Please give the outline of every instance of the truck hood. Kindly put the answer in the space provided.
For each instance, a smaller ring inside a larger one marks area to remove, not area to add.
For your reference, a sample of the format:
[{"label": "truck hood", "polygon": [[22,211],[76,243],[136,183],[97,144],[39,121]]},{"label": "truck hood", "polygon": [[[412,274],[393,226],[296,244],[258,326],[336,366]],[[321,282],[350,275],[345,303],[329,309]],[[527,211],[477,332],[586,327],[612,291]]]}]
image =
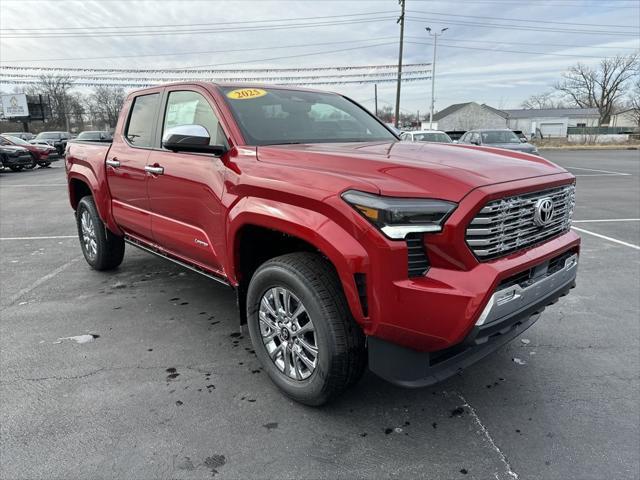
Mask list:
[{"label": "truck hood", "polygon": [[438,198],[457,202],[474,189],[482,186],[567,172],[563,169],[543,158],[514,151],[463,145],[414,142],[380,143],[339,143],[282,145],[258,147],[258,159],[265,162],[276,163],[302,169],[328,172],[354,185],[359,181],[368,184],[371,190],[377,189],[379,194],[391,196]]}]

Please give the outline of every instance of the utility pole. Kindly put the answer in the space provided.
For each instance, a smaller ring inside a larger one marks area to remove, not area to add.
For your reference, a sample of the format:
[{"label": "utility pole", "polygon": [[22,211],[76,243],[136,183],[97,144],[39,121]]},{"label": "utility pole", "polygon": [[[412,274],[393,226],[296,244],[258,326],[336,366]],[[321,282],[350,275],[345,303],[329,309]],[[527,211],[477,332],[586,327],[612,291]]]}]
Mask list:
[{"label": "utility pole", "polygon": [[378,115],[378,101],[377,88],[377,84],[378,83],[374,84],[374,90],[375,108],[375,112],[376,118]]},{"label": "utility pole", "polygon": [[426,31],[432,36],[434,37],[433,48],[432,76],[431,95],[430,117],[429,124],[429,129],[433,129],[434,102],[435,104],[435,87],[436,65],[437,43],[437,38],[443,34],[449,28],[442,28],[439,33],[432,33],[430,27],[426,27]]},{"label": "utility pole", "polygon": [[397,22],[400,24],[400,31],[399,54],[398,68],[397,87],[396,95],[395,116],[395,127],[399,128],[400,112],[401,81],[402,73],[403,42],[404,32],[405,8],[405,4],[406,0],[398,0],[401,7],[401,14]]}]

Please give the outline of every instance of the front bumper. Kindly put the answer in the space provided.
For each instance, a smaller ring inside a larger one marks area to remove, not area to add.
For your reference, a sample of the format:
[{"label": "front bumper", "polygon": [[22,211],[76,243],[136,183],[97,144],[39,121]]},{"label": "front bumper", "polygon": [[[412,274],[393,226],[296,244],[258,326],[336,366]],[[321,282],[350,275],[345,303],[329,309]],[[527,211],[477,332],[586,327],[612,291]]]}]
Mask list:
[{"label": "front bumper", "polygon": [[31,154],[25,154],[18,156],[5,156],[3,160],[4,167],[21,166],[28,166],[32,164],[33,160]]},{"label": "front bumper", "polygon": [[481,359],[523,332],[535,322],[545,308],[567,294],[574,287],[577,273],[578,255],[572,251],[568,251],[533,266],[527,270],[527,276],[519,276],[511,277],[500,284],[490,297],[472,328],[463,341],[455,345],[438,351],[422,352],[408,348],[374,337],[368,337],[369,368],[380,377],[395,384],[407,387],[423,387],[442,381]]}]

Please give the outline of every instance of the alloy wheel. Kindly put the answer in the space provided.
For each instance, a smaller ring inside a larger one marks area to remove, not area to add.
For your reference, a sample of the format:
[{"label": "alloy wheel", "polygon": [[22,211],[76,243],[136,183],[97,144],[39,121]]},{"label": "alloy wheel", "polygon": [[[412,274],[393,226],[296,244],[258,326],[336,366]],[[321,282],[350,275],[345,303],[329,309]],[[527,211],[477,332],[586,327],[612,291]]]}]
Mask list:
[{"label": "alloy wheel", "polygon": [[259,318],[260,332],[264,345],[271,360],[281,372],[291,379],[300,381],[305,380],[311,376],[315,370],[318,363],[318,346],[315,327],[303,303],[289,290],[283,287],[274,287],[265,292],[261,298],[259,310]]}]

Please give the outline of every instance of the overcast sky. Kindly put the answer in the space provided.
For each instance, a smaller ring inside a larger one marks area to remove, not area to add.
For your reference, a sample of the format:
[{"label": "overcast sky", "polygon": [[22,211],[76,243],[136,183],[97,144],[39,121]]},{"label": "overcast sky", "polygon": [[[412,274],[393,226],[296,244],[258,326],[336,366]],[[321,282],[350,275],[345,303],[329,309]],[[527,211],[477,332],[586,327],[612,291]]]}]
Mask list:
[{"label": "overcast sky", "polygon": [[[0,27],[4,36],[0,44],[0,60],[3,64],[79,67],[102,67],[172,68],[205,65],[244,68],[384,64],[397,63],[399,28],[395,20],[399,12],[398,0],[307,0],[275,1],[266,0],[224,1],[219,0],[89,1],[0,0]],[[429,25],[435,30],[449,28],[439,41],[436,82],[436,111],[457,102],[471,101],[484,102],[499,108],[516,108],[529,95],[548,90],[566,68],[576,62],[595,63],[603,56],[632,53],[640,48],[640,0],[459,0],[455,1],[407,0],[404,63],[432,62],[432,40],[424,29]],[[186,34],[87,36],[89,32],[104,33],[106,27],[170,25],[195,25],[181,29],[200,29],[206,32]],[[427,111],[430,99],[430,80],[403,84],[401,105],[404,111]],[[214,32],[216,28],[243,28],[277,24],[263,21],[309,18],[298,23],[325,22],[314,27],[228,32]],[[373,109],[373,84],[318,87],[344,93]],[[80,34],[85,35],[53,38],[8,38],[19,28],[40,28],[54,34]],[[379,84],[379,105],[395,102],[395,84]],[[0,85],[2,90],[11,90],[12,86]],[[329,51],[317,55],[299,56],[305,54]]]}]

